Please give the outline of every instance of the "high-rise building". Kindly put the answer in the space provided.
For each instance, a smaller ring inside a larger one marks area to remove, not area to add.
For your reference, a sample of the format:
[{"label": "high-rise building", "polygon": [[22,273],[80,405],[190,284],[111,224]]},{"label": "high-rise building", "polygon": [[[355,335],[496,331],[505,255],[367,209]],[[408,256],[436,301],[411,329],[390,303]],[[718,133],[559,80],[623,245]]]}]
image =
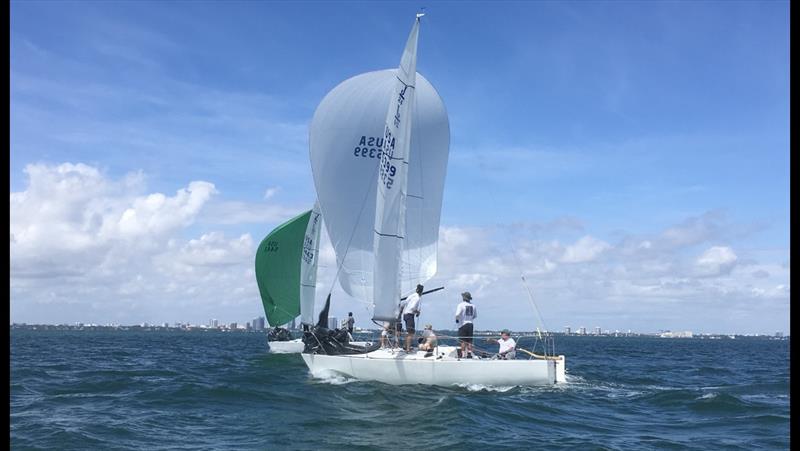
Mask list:
[{"label": "high-rise building", "polygon": [[601,335],[601,329],[598,325],[595,329],[595,335]]},{"label": "high-rise building", "polygon": [[328,327],[331,329],[339,328],[338,318],[334,316],[329,316],[328,321]]},{"label": "high-rise building", "polygon": [[565,329],[565,335],[570,335],[571,333],[571,328],[570,326],[566,326]]},{"label": "high-rise building", "polygon": [[231,322],[229,326],[229,329],[234,330],[236,330],[238,325],[236,322]]},{"label": "high-rise building", "polygon": [[215,328],[219,327],[219,323],[217,319],[212,319],[211,322],[211,327]]},{"label": "high-rise building", "polygon": [[264,329],[265,327],[265,318],[263,317],[259,317],[255,319],[254,319],[252,323],[252,326],[255,331],[260,331]]},{"label": "high-rise building", "polygon": [[579,330],[579,335],[586,335],[586,328],[584,327],[580,327]]}]

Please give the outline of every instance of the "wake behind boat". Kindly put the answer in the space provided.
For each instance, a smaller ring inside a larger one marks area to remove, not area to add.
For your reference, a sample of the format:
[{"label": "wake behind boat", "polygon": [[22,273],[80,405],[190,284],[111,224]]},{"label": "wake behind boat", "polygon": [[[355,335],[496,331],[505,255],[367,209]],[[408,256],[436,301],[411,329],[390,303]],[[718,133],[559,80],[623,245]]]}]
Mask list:
[{"label": "wake behind boat", "polygon": [[[373,305],[373,321],[377,324],[393,324],[398,321],[400,296],[433,277],[437,270],[437,244],[443,192],[449,149],[449,123],[443,102],[431,84],[416,72],[418,34],[422,15],[418,13],[397,69],[365,73],[344,81],[327,94],[316,110],[310,128],[310,158],[318,200],[337,259],[337,278],[345,293]],[[305,349],[302,356],[312,375],[322,377],[332,374],[393,384],[420,384],[433,385],[476,384],[504,386],[553,384],[565,381],[565,357],[530,353],[533,359],[499,360],[480,358],[460,358],[455,346],[438,346],[430,352],[408,352],[398,349],[374,349],[354,347],[334,331],[319,326],[325,319],[321,313],[318,325],[304,335]]]}]

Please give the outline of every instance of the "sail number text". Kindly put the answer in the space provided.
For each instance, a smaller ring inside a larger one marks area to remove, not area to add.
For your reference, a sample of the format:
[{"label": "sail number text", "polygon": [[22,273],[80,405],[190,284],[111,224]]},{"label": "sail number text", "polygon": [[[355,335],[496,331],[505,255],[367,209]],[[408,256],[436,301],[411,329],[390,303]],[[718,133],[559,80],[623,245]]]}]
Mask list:
[{"label": "sail number text", "polygon": [[[311,264],[314,259],[314,239],[307,235],[304,238],[303,250],[302,257],[303,261],[307,264]],[[316,217],[315,220],[316,223]]]},{"label": "sail number text", "polygon": [[391,189],[397,170],[393,163],[393,158],[395,146],[395,140],[387,124],[385,128],[384,139],[384,144],[380,163],[378,180],[384,185],[386,189]]},{"label": "sail number text", "polygon": [[396,141],[387,126],[383,137],[375,137],[363,135],[358,144],[354,149],[353,154],[356,157],[369,158],[376,158],[380,159],[379,175],[379,180],[384,184],[387,189],[391,189],[397,172],[397,168],[392,160]]}]

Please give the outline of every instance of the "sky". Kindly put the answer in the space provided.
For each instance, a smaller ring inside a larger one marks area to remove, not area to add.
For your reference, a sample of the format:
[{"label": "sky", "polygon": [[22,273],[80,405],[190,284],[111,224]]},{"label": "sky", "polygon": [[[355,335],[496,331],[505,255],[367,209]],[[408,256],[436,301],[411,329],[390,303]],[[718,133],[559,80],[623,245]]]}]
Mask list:
[{"label": "sky", "polygon": [[[691,330],[697,333],[786,333],[789,329],[789,2],[692,2],[476,2],[432,2],[421,22],[417,68],[440,93],[449,114],[451,143],[442,210],[437,275],[426,284],[446,289],[423,298],[422,321],[441,329],[454,328],[453,313],[463,291],[471,291],[478,312],[477,329],[561,330],[565,327],[628,331]],[[311,207],[316,197],[308,154],[308,125],[319,102],[337,83],[363,72],[397,67],[419,2],[59,2],[11,0],[10,9],[10,310],[12,322],[126,324],[222,321],[243,323],[264,314],[254,275],[254,250],[271,229]],[[318,302],[333,289],[332,315],[342,318],[351,310],[359,327],[370,327],[370,306],[346,295],[334,281],[336,258],[324,232],[317,291]]]}]

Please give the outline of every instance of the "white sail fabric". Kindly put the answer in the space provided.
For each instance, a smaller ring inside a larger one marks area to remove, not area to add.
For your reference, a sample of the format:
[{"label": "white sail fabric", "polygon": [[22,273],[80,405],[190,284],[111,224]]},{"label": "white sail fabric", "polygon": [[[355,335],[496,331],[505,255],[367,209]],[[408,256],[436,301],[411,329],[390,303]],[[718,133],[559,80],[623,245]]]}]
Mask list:
[{"label": "white sail fabric", "polygon": [[301,323],[311,325],[315,323],[314,316],[314,312],[316,281],[318,261],[320,233],[322,225],[322,216],[318,200],[312,210],[306,230],[304,238],[301,265],[300,313],[301,317]]},{"label": "white sail fabric", "polygon": [[396,73],[397,78],[386,116],[384,127],[382,153],[378,170],[377,191],[375,211],[373,293],[373,319],[377,321],[391,321],[398,316],[397,306],[400,298],[400,269],[405,233],[405,221],[407,178],[407,169],[410,146],[411,114],[413,110],[416,68],[416,56],[419,27],[419,18],[417,18],[407,41],[400,65]]},{"label": "white sail fabric", "polygon": [[[327,94],[316,110],[310,126],[310,157],[316,190],[327,230],[332,242],[340,268],[339,281],[346,293],[364,301],[373,302],[374,244],[378,166],[382,152],[386,114],[395,92],[398,69],[392,69],[362,74],[344,81]],[[411,121],[410,151],[408,155],[407,190],[405,221],[405,232],[400,270],[401,294],[411,293],[417,283],[423,283],[435,275],[437,268],[437,245],[443,192],[449,149],[449,125],[446,111],[440,96],[423,76],[417,72],[414,92],[415,98]]]}]

